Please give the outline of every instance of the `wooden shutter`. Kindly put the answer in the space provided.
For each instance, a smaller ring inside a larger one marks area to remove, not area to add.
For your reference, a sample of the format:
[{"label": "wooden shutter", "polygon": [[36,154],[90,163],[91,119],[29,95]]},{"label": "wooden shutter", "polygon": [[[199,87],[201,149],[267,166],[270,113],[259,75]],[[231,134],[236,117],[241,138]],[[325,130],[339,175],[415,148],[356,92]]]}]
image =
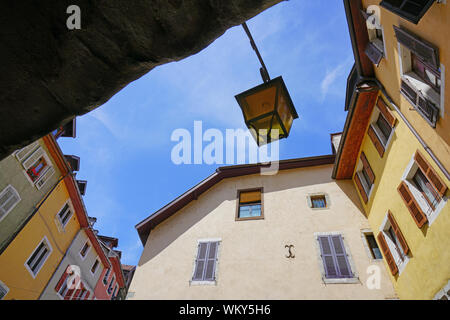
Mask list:
[{"label": "wooden shutter", "polygon": [[355,174],[355,182],[357,186],[361,196],[363,199],[364,203],[367,203],[368,201],[368,196],[365,191],[362,184],[358,174]]},{"label": "wooden shutter", "polygon": [[378,66],[380,62],[383,57],[383,52],[380,51],[372,42],[368,42],[365,49],[365,53],[367,56],[372,62],[374,64],[377,66]]},{"label": "wooden shutter", "polygon": [[403,180],[398,188],[398,191],[400,195],[411,214],[418,227],[421,228],[428,220],[425,214],[422,210],[420,206],[419,206],[406,183]]},{"label": "wooden shutter", "polygon": [[61,277],[56,286],[55,287],[55,291],[58,293],[65,281],[68,276],[67,269],[69,266],[64,270],[64,272]]},{"label": "wooden shutter", "polygon": [[87,289],[86,295],[84,299],[84,300],[88,300],[88,299],[90,295],[90,291],[88,290]]},{"label": "wooden shutter", "polygon": [[208,250],[206,262],[205,273],[204,280],[209,281],[214,281],[215,279],[215,271],[217,256],[218,246],[219,242],[211,242],[209,243],[208,244]]},{"label": "wooden shutter", "polygon": [[336,266],[335,261],[333,257],[333,253],[330,241],[329,240],[329,236],[319,236],[318,239],[320,245],[322,260],[324,265],[325,275],[326,278],[334,278],[338,277],[337,269]]},{"label": "wooden shutter", "polygon": [[380,248],[392,274],[392,275],[396,275],[398,272],[398,268],[393,257],[391,253],[384,237],[383,232],[380,232],[377,237],[378,244]]},{"label": "wooden shutter", "polygon": [[348,261],[347,256],[341,235],[337,235],[335,236],[331,236],[331,241],[333,246],[333,250],[335,255],[336,264],[338,268],[338,275],[345,278],[352,277],[353,275],[350,265]]},{"label": "wooden shutter", "polygon": [[400,28],[396,26],[393,26],[398,41],[416,55],[418,56],[428,64],[437,70],[440,68],[439,57],[439,52],[437,48],[431,44],[423,40],[409,32],[404,29]]},{"label": "wooden shutter", "polygon": [[206,256],[208,247],[208,243],[204,242],[200,242],[198,246],[198,250],[193,280],[195,281],[199,281],[203,280],[203,276],[206,263]]},{"label": "wooden shutter", "polygon": [[367,173],[369,177],[371,184],[373,184],[375,179],[375,176],[373,170],[372,170],[370,165],[366,157],[364,152],[362,152],[360,156],[360,158],[362,162],[363,166]]},{"label": "wooden shutter", "polygon": [[377,106],[381,113],[388,123],[393,129],[394,125],[395,127],[396,119],[389,109],[384,101],[381,97],[379,97],[377,102]]},{"label": "wooden shutter", "polygon": [[427,11],[431,7],[435,0],[384,0],[379,4],[383,7],[387,9],[405,19],[415,24],[417,24]]},{"label": "wooden shutter", "polygon": [[375,147],[381,158],[382,156],[383,158],[385,151],[384,147],[383,145],[375,131],[372,126],[373,125],[370,125],[368,131],[368,135]]},{"label": "wooden shutter", "polygon": [[446,184],[441,179],[433,169],[429,163],[425,159],[419,151],[416,151],[416,154],[414,155],[414,159],[419,167],[436,190],[442,198],[444,195],[448,188]]},{"label": "wooden shutter", "polygon": [[244,192],[240,192],[240,203],[254,203],[261,202],[261,190],[256,190],[254,191]]},{"label": "wooden shutter", "polygon": [[403,235],[394,218],[390,210],[388,212],[388,219],[397,237],[398,241],[399,241],[405,255],[408,254],[409,250],[409,248]]}]

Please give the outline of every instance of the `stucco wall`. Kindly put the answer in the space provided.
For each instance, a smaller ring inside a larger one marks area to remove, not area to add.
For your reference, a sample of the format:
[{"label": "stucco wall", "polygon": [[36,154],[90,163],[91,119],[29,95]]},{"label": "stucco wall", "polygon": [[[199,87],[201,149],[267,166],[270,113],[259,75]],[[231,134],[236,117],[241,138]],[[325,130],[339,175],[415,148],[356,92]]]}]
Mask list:
[{"label": "stucco wall", "polygon": [[432,166],[441,179],[450,187],[450,183],[445,177],[398,115],[393,111],[398,120],[391,142],[383,158],[380,157],[371,140],[366,133],[361,149],[365,154],[375,174],[374,188],[368,202],[364,207],[368,215],[369,222],[373,230],[377,235],[380,226],[385,218],[387,211],[390,210],[394,216],[411,251],[411,258],[402,273],[394,277],[389,274],[394,284],[396,291],[401,299],[432,299],[436,293],[444,287],[450,277],[450,217],[450,209],[448,198],[450,191],[447,191],[446,204],[431,225],[427,225],[419,229],[400,196],[397,189],[407,168],[417,149]]},{"label": "stucco wall", "polygon": [[80,230],[68,250],[64,258],[55,272],[41,296],[40,299],[47,300],[57,300],[61,299],[57,294],[54,288],[55,288],[58,282],[68,265],[74,265],[79,267],[81,279],[86,287],[90,292],[89,300],[93,299],[94,295],[94,291],[100,276],[103,272],[104,267],[100,261],[95,273],[91,273],[91,269],[98,255],[92,245],[90,241],[89,242],[91,246],[84,259],[81,257],[80,252],[88,239],[88,238],[84,230]]},{"label": "stucco wall", "polygon": [[[331,178],[332,165],[283,171],[274,176],[253,175],[224,180],[151,231],[129,290],[130,299],[381,299],[394,297],[394,292],[383,263],[371,261],[361,238],[361,230],[369,227],[367,220],[361,212],[359,200],[350,181],[334,182]],[[360,281],[353,284],[324,284],[320,270],[321,262],[314,236],[315,232],[338,232],[342,233]],[[190,286],[197,249],[197,240],[206,238],[221,238],[218,262],[216,286]],[[237,190],[263,186],[264,220],[244,221],[235,221]],[[330,208],[325,210],[313,210],[308,207],[307,194],[326,192],[331,202]],[[381,266],[381,290],[368,290],[366,286],[367,267],[372,264]],[[287,259],[285,245],[294,245],[295,259]]]}]

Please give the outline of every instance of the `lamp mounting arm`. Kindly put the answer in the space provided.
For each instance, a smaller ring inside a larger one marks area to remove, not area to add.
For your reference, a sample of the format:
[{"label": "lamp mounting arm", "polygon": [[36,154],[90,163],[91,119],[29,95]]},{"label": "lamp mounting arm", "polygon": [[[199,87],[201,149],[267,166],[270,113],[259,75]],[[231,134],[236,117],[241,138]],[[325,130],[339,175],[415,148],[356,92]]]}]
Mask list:
[{"label": "lamp mounting arm", "polygon": [[260,69],[261,76],[264,82],[266,82],[270,81],[270,77],[264,62],[256,45],[251,34],[246,22],[245,21],[242,25],[250,41],[251,46],[255,52],[260,62],[262,67]]}]

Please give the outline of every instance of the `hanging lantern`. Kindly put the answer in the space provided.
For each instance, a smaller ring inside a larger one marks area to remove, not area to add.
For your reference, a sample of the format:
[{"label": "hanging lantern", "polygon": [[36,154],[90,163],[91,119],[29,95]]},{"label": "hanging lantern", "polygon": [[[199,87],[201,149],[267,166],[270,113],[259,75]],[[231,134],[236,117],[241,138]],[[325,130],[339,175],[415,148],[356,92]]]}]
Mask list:
[{"label": "hanging lantern", "polygon": [[235,97],[243,113],[245,122],[255,140],[259,146],[281,139],[288,137],[292,126],[293,120],[299,118],[283,80],[281,76],[274,79],[265,81],[264,83],[258,86],[237,95]]}]

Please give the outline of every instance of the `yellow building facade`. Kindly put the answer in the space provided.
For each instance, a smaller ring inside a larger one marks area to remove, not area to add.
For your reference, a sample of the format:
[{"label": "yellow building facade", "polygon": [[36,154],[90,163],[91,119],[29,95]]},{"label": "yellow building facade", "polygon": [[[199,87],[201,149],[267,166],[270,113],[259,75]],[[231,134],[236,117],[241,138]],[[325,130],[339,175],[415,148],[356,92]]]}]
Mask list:
[{"label": "yellow building facade", "polygon": [[[348,80],[346,108],[349,112],[341,142],[333,175],[338,179],[352,179],[382,253],[394,287],[400,299],[449,299],[450,261],[450,208],[449,204],[450,130],[448,77],[449,41],[445,30],[450,30],[450,9],[448,5],[431,1],[430,6],[421,11],[421,15],[417,21],[401,8],[388,6],[396,1],[356,0],[344,0],[355,57],[355,66]],[[379,26],[374,30],[370,29],[370,25],[367,21],[376,17]]]},{"label": "yellow building facade", "polygon": [[[9,245],[0,257],[0,278],[9,291],[4,299],[33,300],[37,299],[63,258],[67,250],[80,227],[73,208],[64,180],[60,180],[54,190],[39,204],[39,208],[21,231]],[[59,222],[58,215],[67,203],[71,212],[64,226]]]}]

